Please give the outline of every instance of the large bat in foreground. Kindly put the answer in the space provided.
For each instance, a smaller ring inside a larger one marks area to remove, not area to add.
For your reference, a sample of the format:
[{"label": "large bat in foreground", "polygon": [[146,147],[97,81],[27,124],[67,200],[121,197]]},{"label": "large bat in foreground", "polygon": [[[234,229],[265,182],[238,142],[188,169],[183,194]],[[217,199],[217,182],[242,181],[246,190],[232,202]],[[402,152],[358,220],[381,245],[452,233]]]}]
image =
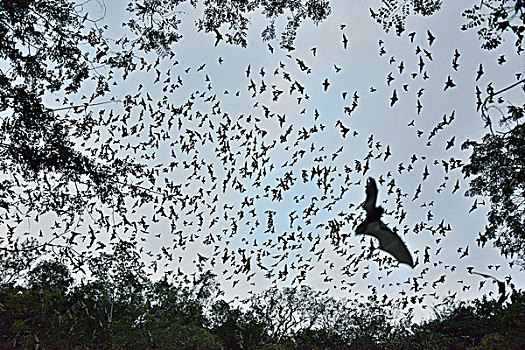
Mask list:
[{"label": "large bat in foreground", "polygon": [[365,220],[357,227],[356,232],[358,234],[365,234],[370,235],[378,239],[380,244],[379,248],[395,257],[398,262],[407,264],[413,268],[414,265],[412,257],[406,246],[399,236],[390,229],[380,220],[384,210],[381,206],[376,207],[377,194],[378,192],[376,183],[374,179],[370,177],[367,182],[366,189],[366,198],[363,206],[367,213]]}]

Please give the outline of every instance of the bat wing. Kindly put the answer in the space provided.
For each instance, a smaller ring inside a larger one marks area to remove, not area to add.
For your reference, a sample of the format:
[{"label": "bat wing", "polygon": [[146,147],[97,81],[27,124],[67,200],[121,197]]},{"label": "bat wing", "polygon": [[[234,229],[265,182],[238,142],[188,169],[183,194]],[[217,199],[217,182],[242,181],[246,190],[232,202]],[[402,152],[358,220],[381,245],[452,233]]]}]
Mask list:
[{"label": "bat wing", "polygon": [[367,181],[365,193],[366,193],[366,197],[363,206],[367,213],[368,214],[370,214],[376,207],[376,203],[378,191],[376,183],[374,179],[370,177]]},{"label": "bat wing", "polygon": [[473,274],[476,274],[485,278],[489,278],[497,282],[499,290],[500,293],[504,293],[505,287],[505,282],[503,282],[499,280],[493,276],[488,274],[476,272],[474,270]]},{"label": "bat wing", "polygon": [[476,271],[472,272],[472,274],[476,274],[485,278],[489,278],[494,280],[496,281],[498,280],[494,277],[490,275],[484,273],[474,272]]},{"label": "bat wing", "polygon": [[378,239],[380,244],[378,248],[390,254],[400,263],[405,263],[413,268],[414,265],[412,257],[408,249],[405,244],[399,236],[391,230],[381,221],[374,221],[370,223],[364,223],[358,226],[356,234],[368,234]]},{"label": "bat wing", "polygon": [[498,287],[498,292],[500,293],[500,297],[496,304],[498,307],[501,306],[507,297],[505,287],[505,282],[501,281],[490,275],[482,273],[477,272],[473,272],[471,273],[476,274],[485,278],[489,278],[494,280],[497,283]]}]

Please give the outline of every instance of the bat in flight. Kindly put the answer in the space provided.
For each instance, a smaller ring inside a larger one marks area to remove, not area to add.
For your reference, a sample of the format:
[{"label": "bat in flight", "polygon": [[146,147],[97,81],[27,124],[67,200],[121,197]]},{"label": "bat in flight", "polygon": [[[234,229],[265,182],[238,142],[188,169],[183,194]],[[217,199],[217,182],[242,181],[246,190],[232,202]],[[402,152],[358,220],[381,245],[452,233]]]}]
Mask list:
[{"label": "bat in flight", "polygon": [[363,206],[367,214],[365,220],[357,227],[356,232],[358,234],[364,234],[373,236],[379,240],[379,248],[384,251],[390,254],[400,263],[405,263],[413,268],[414,265],[412,257],[406,246],[399,236],[389,228],[381,221],[381,217],[385,210],[381,206],[377,207],[376,203],[378,191],[376,183],[374,179],[370,177],[367,182],[366,187],[366,198]]},{"label": "bat in flight", "polygon": [[498,287],[498,292],[500,293],[500,297],[497,302],[496,304],[496,308],[499,308],[504,302],[508,295],[506,293],[505,282],[501,281],[490,275],[483,273],[475,272],[474,270],[473,274],[476,274],[485,278],[494,280],[497,283]]}]

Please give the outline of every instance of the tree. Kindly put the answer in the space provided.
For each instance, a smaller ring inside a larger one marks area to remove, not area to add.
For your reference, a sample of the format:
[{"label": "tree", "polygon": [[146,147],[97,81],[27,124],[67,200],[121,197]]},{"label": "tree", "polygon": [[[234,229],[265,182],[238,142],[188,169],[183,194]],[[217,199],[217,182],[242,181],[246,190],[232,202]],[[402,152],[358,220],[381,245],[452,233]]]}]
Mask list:
[{"label": "tree", "polygon": [[525,245],[525,123],[524,107],[512,106],[507,107],[507,115],[500,120],[501,131],[493,131],[490,119],[486,119],[491,130],[483,138],[481,142],[467,140],[462,147],[472,149],[469,163],[464,166],[463,171],[467,177],[474,176],[469,189],[466,194],[472,196],[483,195],[489,197],[492,203],[485,232],[480,234],[478,242],[482,246],[489,240],[494,240],[494,245],[499,248],[502,254],[507,257],[515,258],[525,267],[525,253],[523,249]]},{"label": "tree", "polygon": [[[10,66],[6,71],[0,70],[0,112],[2,116],[0,123],[2,151],[0,161],[3,174],[14,174],[2,180],[0,187],[1,206],[5,209],[24,209],[41,214],[48,211],[65,214],[83,211],[94,196],[109,205],[113,196],[123,192],[119,187],[127,183],[126,176],[142,174],[140,168],[129,159],[113,159],[102,154],[97,158],[88,156],[85,148],[81,151],[75,146],[87,141],[95,130],[97,122],[88,108],[91,102],[108,91],[108,85],[104,78],[92,75],[93,64],[105,56],[106,43],[100,31],[93,29],[86,31],[85,24],[88,18],[78,13],[74,4],[66,0],[55,1],[39,0],[31,1],[3,0],[0,4],[0,58]],[[67,104],[68,99],[64,97],[64,106],[53,109],[42,101],[47,96],[71,95],[79,91],[84,81],[95,78],[97,86],[90,100],[78,105]],[[95,52],[96,56],[81,48],[85,42]],[[64,115],[59,114],[59,110],[68,112]]]},{"label": "tree", "polygon": [[[525,305],[525,294],[511,285],[510,302],[502,306],[485,297],[469,301],[455,302],[453,298],[446,298],[430,319],[414,324],[409,317],[400,319],[395,312],[396,306],[385,302],[374,293],[364,300],[347,300],[321,296],[310,288],[299,290],[271,288],[253,298],[241,308],[220,300],[210,273],[195,279],[196,284],[178,284],[166,277],[154,283],[142,274],[140,266],[135,266],[131,247],[116,247],[114,254],[107,254],[98,261],[112,270],[110,281],[103,281],[95,274],[92,280],[72,282],[68,268],[59,262],[51,260],[41,262],[13,286],[0,289],[0,348],[67,348],[71,347],[86,348],[138,349],[145,348],[169,349],[174,347],[184,349],[380,349],[498,349],[522,349],[524,345]],[[265,316],[277,317],[293,327],[284,331]],[[208,290],[216,290],[207,297],[201,291],[204,284]],[[132,275],[139,273],[143,278],[128,278],[130,270]],[[114,289],[126,291],[118,297]],[[203,306],[211,303],[212,307],[207,312]],[[117,266],[130,268],[121,270]]]},{"label": "tree", "polygon": [[405,31],[406,21],[409,15],[415,14],[425,16],[429,16],[433,14],[441,8],[442,0],[387,0],[383,2],[384,5],[377,10],[370,9],[371,17],[377,21],[383,28],[387,32],[394,26],[397,35],[400,36]]},{"label": "tree", "polygon": [[57,348],[67,347],[75,343],[75,334],[71,333],[74,323],[71,312],[72,310],[68,293],[73,281],[68,267],[58,261],[48,260],[40,263],[29,272],[26,279],[19,281],[19,285],[3,288],[0,293],[0,306],[1,318],[0,326],[1,332],[0,347],[10,348],[47,346]]},{"label": "tree", "polygon": [[249,301],[249,305],[254,317],[260,324],[264,324],[269,343],[279,343],[285,339],[289,339],[295,330],[300,329],[311,329],[318,321],[317,316],[320,312],[318,305],[318,301],[314,296],[314,291],[310,288],[305,286],[301,288],[289,288],[279,289],[275,287],[267,289],[263,293],[253,296]]},{"label": "tree", "polygon": [[[525,34],[525,2],[522,0],[481,0],[478,5],[464,11],[462,15],[466,18],[466,23],[460,29],[467,30],[479,28],[477,32],[479,37],[482,42],[482,48],[490,50],[494,49],[502,43],[505,32],[509,31],[513,33],[515,37],[515,46],[518,54],[523,51],[523,38]],[[442,0],[386,0],[378,10],[370,10],[372,18],[376,20],[383,28],[387,32],[394,26],[397,35],[401,35],[405,30],[407,17],[414,14],[425,16],[429,16],[440,10],[442,4]]]},{"label": "tree", "polygon": [[[266,19],[268,24],[261,34],[262,40],[270,40],[276,38],[276,20],[288,13],[285,29],[281,34],[280,47],[292,50],[297,30],[305,19],[311,19],[316,25],[330,16],[331,10],[328,0],[318,0],[296,1],[287,0],[278,2],[265,0],[261,1],[233,1],[203,0],[204,9],[201,16],[195,23],[199,31],[203,31],[207,33],[216,33],[216,46],[223,38],[227,43],[247,47],[247,33],[250,23],[250,16],[261,10]],[[152,1],[135,0],[129,4],[128,9],[137,18],[131,18],[126,24],[138,38],[132,43],[147,51],[154,50],[161,54],[170,52],[170,45],[183,37],[177,30],[184,13],[176,10],[177,6],[187,1],[156,0]],[[199,0],[190,0],[190,4],[197,9]],[[221,33],[223,25],[228,27],[225,32]]]},{"label": "tree", "polygon": [[136,266],[130,247],[116,247],[114,254],[105,254],[91,264],[99,268],[109,268],[110,272],[107,276],[98,275],[96,267],[91,281],[79,281],[73,286],[69,269],[64,265],[56,261],[45,261],[40,263],[27,274],[27,278],[19,281],[19,285],[3,287],[0,291],[0,348],[30,347],[57,348],[68,348],[74,346],[80,348],[98,348],[139,349],[155,347],[161,349],[177,348],[192,349],[220,349],[218,339],[204,326],[207,322],[201,305],[190,297],[192,290],[198,290],[197,286],[184,288],[166,281],[160,281],[154,284],[146,278],[141,266]]},{"label": "tree", "polygon": [[443,310],[437,310],[432,318],[419,324],[411,325],[412,333],[404,337],[402,345],[399,349],[418,349],[422,348],[429,349],[497,349],[501,348],[510,349],[519,349],[523,348],[523,299],[524,295],[522,291],[514,291],[511,298],[513,302],[502,308],[494,308],[496,300],[489,300],[485,297],[467,302],[455,302],[451,300],[445,301]]},{"label": "tree", "polygon": [[0,289],[12,286],[23,273],[29,270],[36,259],[38,258],[40,251],[34,247],[38,245],[35,239],[30,239],[18,245],[17,241],[14,244],[14,249],[10,250],[6,249],[0,249]]},{"label": "tree", "polygon": [[28,281],[30,288],[48,288],[53,290],[59,290],[64,293],[70,288],[73,282],[73,279],[69,270],[66,265],[63,264],[56,261],[42,261],[29,272]]},{"label": "tree", "polygon": [[[57,1],[37,0],[33,1],[1,0],[0,5],[0,59],[4,63],[0,69],[0,202],[2,221],[18,224],[27,216],[39,221],[39,216],[51,213],[64,223],[62,232],[54,231],[54,238],[47,242],[38,242],[33,234],[24,242],[15,231],[17,227],[9,227],[7,237],[2,237],[2,258],[32,250],[42,254],[53,248],[64,257],[69,257],[76,266],[84,259],[73,248],[78,233],[72,232],[75,218],[99,203],[121,213],[125,196],[133,194],[139,197],[148,196],[145,192],[127,184],[130,178],[145,176],[144,168],[129,158],[117,158],[109,151],[95,153],[87,146],[97,134],[100,122],[89,109],[93,105],[100,105],[111,101],[100,102],[96,99],[104,96],[110,90],[106,78],[95,73],[97,63],[119,68],[118,54],[111,56],[107,53],[107,43],[100,30],[94,26],[86,29],[86,23],[91,23],[73,2],[62,0]],[[91,96],[75,105],[75,95],[87,80],[96,83]],[[58,106],[52,108],[51,97]],[[95,148],[105,146],[98,143]]]},{"label": "tree", "polygon": [[479,37],[482,42],[482,48],[490,50],[494,49],[502,43],[504,33],[510,31],[515,37],[515,45],[517,53],[520,54],[523,50],[523,38],[525,34],[525,1],[521,0],[491,0],[489,1],[481,1],[480,4],[464,11],[463,15],[469,21],[461,27],[464,30],[481,27],[477,32]]},{"label": "tree", "polygon": [[[489,197],[491,201],[491,208],[488,215],[488,223],[484,233],[480,233],[478,244],[483,245],[489,240],[493,240],[495,245],[505,257],[515,258],[520,265],[525,266],[525,254],[523,248],[525,244],[525,165],[524,161],[525,149],[524,106],[516,106],[508,101],[506,114],[497,106],[505,103],[502,94],[511,89],[519,87],[525,92],[525,79],[519,75],[518,81],[496,92],[490,83],[487,87],[487,95],[484,100],[478,95],[478,110],[489,131],[480,142],[468,140],[462,145],[462,149],[472,149],[470,161],[462,170],[466,177],[474,176],[466,195],[473,196],[481,195]],[[512,32],[516,38],[515,45],[518,55],[523,51],[523,36],[525,32],[525,2],[521,0],[510,1],[504,0],[492,0],[474,7],[463,14],[469,21],[462,29],[481,27],[478,32],[483,48],[491,50],[500,45],[506,32]],[[496,131],[488,109],[498,110],[501,116]]]}]

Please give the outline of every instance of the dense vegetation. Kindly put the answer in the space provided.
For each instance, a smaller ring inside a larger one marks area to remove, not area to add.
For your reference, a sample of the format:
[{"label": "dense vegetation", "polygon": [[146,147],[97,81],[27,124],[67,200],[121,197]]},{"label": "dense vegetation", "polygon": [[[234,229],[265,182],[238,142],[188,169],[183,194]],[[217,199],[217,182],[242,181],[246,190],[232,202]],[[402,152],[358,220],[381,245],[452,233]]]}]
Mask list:
[{"label": "dense vegetation", "polygon": [[0,294],[0,348],[33,348],[37,346],[46,349],[70,348],[123,349],[222,349],[465,349],[523,349],[525,345],[525,295],[523,291],[513,290],[509,302],[500,308],[491,297],[460,303],[445,299],[432,318],[418,323],[412,322],[411,315],[403,315],[399,305],[386,305],[378,295],[372,294],[365,301],[338,300],[321,294],[308,287],[284,288],[271,288],[240,302],[228,303],[221,298],[222,293],[210,272],[193,276],[193,280],[186,283],[178,282],[167,276],[155,282],[147,278],[144,269],[129,245],[116,246],[113,254],[102,254],[89,262],[93,278],[75,282],[66,266],[57,261],[43,261],[27,273],[25,278],[17,283],[3,283]]}]

